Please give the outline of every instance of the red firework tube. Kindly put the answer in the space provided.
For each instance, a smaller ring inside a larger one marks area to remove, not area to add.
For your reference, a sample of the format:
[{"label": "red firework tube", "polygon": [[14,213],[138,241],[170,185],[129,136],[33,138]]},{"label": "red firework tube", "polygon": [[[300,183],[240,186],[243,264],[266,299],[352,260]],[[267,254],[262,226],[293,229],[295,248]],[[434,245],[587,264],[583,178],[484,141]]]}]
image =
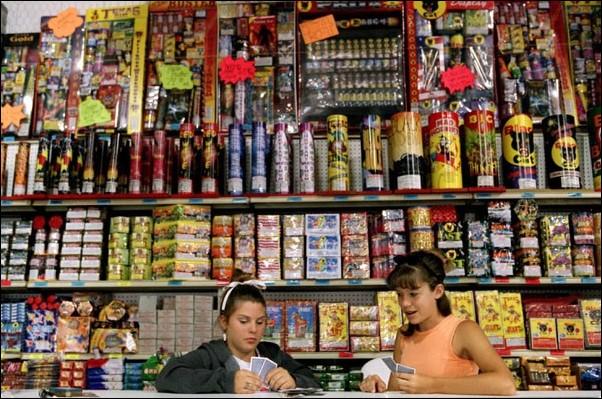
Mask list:
[{"label": "red firework tube", "polygon": [[152,192],[155,193],[165,193],[165,162],[166,140],[165,131],[161,130],[157,130],[154,132],[153,149],[153,170],[152,177],[153,175]]},{"label": "red firework tube", "polygon": [[140,133],[136,133],[131,135],[132,144],[130,150],[130,172],[129,193],[141,193],[141,180],[142,164],[141,166],[142,158],[142,137]]}]

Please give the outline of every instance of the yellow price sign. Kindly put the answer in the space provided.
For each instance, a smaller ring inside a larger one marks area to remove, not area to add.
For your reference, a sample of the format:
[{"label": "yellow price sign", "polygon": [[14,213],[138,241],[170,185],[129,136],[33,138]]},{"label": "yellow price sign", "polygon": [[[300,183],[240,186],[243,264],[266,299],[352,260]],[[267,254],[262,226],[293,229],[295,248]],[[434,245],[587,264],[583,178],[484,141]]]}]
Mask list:
[{"label": "yellow price sign", "polygon": [[173,89],[189,90],[193,88],[192,78],[192,74],[188,67],[181,65],[168,65],[164,64],[159,66],[159,78],[164,88],[168,90]]},{"label": "yellow price sign", "polygon": [[79,104],[79,118],[78,127],[85,127],[90,126],[96,124],[109,122],[111,119],[111,114],[105,107],[100,100],[96,100],[89,97],[84,101]]}]

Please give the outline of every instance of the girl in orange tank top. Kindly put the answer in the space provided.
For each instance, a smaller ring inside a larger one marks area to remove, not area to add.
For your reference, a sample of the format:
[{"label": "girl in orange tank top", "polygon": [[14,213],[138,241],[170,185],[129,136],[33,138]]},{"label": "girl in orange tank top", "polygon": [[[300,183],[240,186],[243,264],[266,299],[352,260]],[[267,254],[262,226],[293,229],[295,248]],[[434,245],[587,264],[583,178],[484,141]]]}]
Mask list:
[{"label": "girl in orange tank top", "polygon": [[449,301],[445,294],[445,288],[443,282],[445,277],[444,258],[433,252],[425,251],[417,251],[407,256],[396,258],[397,265],[387,279],[388,286],[397,292],[400,306],[409,323],[400,329],[397,335],[394,356],[395,361],[415,370],[414,374],[402,373],[391,373],[388,385],[377,375],[366,376],[360,387],[365,392],[401,391],[418,394],[429,393],[491,395],[514,395],[515,387],[511,374],[478,325],[473,321],[459,319],[452,315]]}]

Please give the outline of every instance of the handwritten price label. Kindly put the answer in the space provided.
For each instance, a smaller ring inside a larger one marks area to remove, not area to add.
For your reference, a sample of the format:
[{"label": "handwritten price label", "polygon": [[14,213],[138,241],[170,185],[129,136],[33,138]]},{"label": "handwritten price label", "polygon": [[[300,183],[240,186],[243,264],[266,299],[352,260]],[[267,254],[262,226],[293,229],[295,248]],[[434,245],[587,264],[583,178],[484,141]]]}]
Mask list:
[{"label": "handwritten price label", "polygon": [[95,100],[89,97],[79,105],[79,112],[80,116],[79,118],[78,127],[85,127],[93,125],[99,123],[105,123],[111,121],[111,116],[109,112],[105,107],[100,100]]},{"label": "handwritten price label", "polygon": [[78,14],[78,10],[74,7],[70,7],[51,19],[48,24],[49,28],[53,30],[54,35],[59,38],[64,37],[70,36],[77,28],[83,24],[84,20]]},{"label": "handwritten price label", "polygon": [[159,73],[160,80],[164,88],[169,90],[173,89],[186,90],[193,89],[192,74],[188,67],[181,65],[164,65],[166,64],[160,66]]},{"label": "handwritten price label", "polygon": [[333,15],[328,15],[309,21],[303,22],[299,25],[304,42],[308,44],[331,37],[336,36],[339,34]]},{"label": "handwritten price label", "polygon": [[255,66],[253,61],[247,61],[241,58],[234,59],[231,57],[226,57],[220,62],[219,73],[220,80],[226,83],[235,83],[249,79],[253,79],[255,75]]},{"label": "handwritten price label", "polygon": [[450,94],[457,92],[462,92],[469,87],[473,87],[475,82],[475,78],[473,72],[469,68],[464,65],[457,65],[450,69],[449,69],[442,73],[441,77],[441,81],[444,87],[448,90]]}]

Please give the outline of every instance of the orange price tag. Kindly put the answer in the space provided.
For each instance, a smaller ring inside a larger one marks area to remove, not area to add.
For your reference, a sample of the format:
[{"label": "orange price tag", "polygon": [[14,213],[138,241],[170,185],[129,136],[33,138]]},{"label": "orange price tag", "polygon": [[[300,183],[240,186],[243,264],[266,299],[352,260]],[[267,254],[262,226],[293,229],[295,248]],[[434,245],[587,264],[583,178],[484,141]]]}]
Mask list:
[{"label": "orange price tag", "polygon": [[54,35],[59,38],[64,37],[70,36],[77,28],[83,24],[84,20],[78,14],[78,10],[74,7],[70,7],[51,19],[48,24],[49,28],[53,30]]},{"label": "orange price tag", "polygon": [[1,109],[1,125],[3,129],[8,128],[12,123],[17,129],[20,125],[22,119],[26,118],[26,116],[23,112],[24,104],[21,104],[13,107],[13,106],[9,104],[5,104]]},{"label": "orange price tag", "polygon": [[338,35],[339,34],[333,14],[311,20],[303,22],[299,25],[305,44],[309,44],[321,40]]}]

